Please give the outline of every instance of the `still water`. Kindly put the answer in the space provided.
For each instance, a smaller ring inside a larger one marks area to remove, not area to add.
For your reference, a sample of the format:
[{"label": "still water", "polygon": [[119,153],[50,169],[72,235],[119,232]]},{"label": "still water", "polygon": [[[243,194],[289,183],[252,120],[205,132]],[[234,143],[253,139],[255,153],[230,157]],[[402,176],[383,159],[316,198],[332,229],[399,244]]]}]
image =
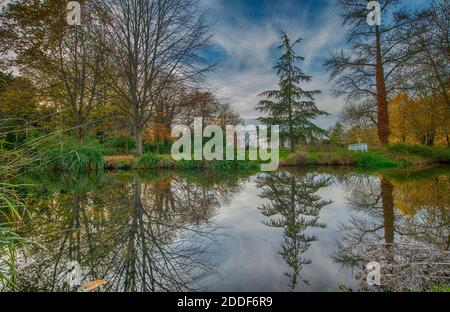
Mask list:
[{"label": "still water", "polygon": [[108,291],[336,291],[340,284],[358,290],[360,284],[356,272],[362,268],[361,257],[371,245],[410,241],[419,242],[440,250],[449,250],[450,196],[450,168],[434,168],[412,172],[391,171],[381,174],[336,169],[282,170],[273,173],[219,175],[207,172],[109,172],[102,176],[75,178],[69,176],[43,181],[29,180],[36,185],[24,194],[30,208],[19,234],[28,239],[28,247],[18,255],[15,281],[24,291],[60,291],[79,290],[81,285],[100,279],[107,282],[99,289]]}]

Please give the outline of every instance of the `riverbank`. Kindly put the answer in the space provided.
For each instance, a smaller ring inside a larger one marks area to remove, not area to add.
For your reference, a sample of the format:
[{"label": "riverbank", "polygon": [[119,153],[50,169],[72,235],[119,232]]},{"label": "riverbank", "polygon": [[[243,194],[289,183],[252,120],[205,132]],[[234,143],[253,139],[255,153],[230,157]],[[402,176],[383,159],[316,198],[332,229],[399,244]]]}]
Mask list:
[{"label": "riverbank", "polygon": [[224,160],[220,161],[206,161],[188,160],[176,161],[172,159],[171,155],[159,155],[151,153],[148,153],[139,158],[129,155],[125,155],[105,156],[103,160],[105,169],[114,170],[121,169],[119,170],[138,169],[210,169],[225,172],[239,170],[237,171],[256,170],[259,168],[259,162],[255,161],[228,161]]},{"label": "riverbank", "polygon": [[[369,168],[398,168],[419,167],[442,164],[450,164],[450,149],[438,147],[430,147],[415,145],[402,145],[398,144],[381,149],[372,149],[367,152],[349,152],[343,148],[339,148],[327,146],[315,147],[308,147],[303,150],[292,152],[285,150],[280,150],[280,167],[311,166],[339,166]],[[104,169],[191,169],[210,168],[220,170],[230,170],[256,168],[259,163],[258,161],[183,161],[177,162],[172,159],[171,154],[160,155],[149,153],[139,158],[129,155],[122,155],[104,156]]]},{"label": "riverbank", "polygon": [[342,148],[328,147],[310,148],[302,151],[298,151],[289,155],[279,163],[282,166],[305,166],[309,165],[326,166],[347,166],[369,168],[395,168],[420,167],[432,165],[450,164],[450,149],[441,147],[432,147],[416,145],[408,145],[396,144],[384,148],[372,149],[367,152],[351,152]]}]

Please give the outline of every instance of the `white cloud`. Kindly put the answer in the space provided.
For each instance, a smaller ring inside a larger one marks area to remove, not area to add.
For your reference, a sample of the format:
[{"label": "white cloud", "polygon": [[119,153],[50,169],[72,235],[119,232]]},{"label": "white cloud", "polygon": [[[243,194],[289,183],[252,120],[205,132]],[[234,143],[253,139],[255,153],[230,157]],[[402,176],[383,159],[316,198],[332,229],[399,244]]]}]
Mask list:
[{"label": "white cloud", "polygon": [[[255,109],[260,99],[256,96],[265,90],[277,88],[277,79],[273,71],[273,67],[276,60],[275,49],[279,44],[279,31],[285,28],[292,38],[303,37],[304,39],[299,49],[299,54],[305,57],[304,68],[307,73],[313,76],[313,81],[306,88],[322,90],[323,94],[316,98],[318,107],[336,116],[342,107],[343,103],[342,99],[337,99],[331,94],[327,74],[321,65],[329,50],[333,50],[343,39],[344,33],[334,7],[330,5],[324,8],[321,13],[311,18],[310,14],[311,10],[307,7],[302,8],[298,17],[290,19],[286,13],[293,10],[293,2],[280,1],[271,14],[257,20],[242,15],[239,7],[226,7],[220,0],[202,0],[202,4],[209,8],[211,13],[218,18],[215,28],[215,44],[225,53],[225,59],[216,72],[211,74],[208,79],[210,86],[214,88],[219,97],[229,102],[237,112],[245,118],[254,118],[261,115]],[[318,122],[321,127],[329,127],[334,121],[334,117],[329,117]]]}]

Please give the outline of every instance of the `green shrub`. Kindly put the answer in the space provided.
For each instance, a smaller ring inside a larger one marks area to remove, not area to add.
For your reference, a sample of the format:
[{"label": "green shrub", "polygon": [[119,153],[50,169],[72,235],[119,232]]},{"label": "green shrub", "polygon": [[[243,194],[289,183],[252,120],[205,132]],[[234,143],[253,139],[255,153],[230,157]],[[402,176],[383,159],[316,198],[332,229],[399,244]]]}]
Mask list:
[{"label": "green shrub", "polygon": [[181,160],[176,163],[176,167],[180,169],[192,170],[193,169],[209,169],[220,172],[244,171],[258,169],[258,162],[233,160],[234,161],[220,160],[207,161],[189,160]]},{"label": "green shrub", "polygon": [[240,171],[249,170],[253,170],[257,168],[258,168],[258,164],[256,162],[246,161],[241,161],[237,160],[233,161],[221,160],[220,161],[216,161],[212,162],[212,168],[215,170],[223,172]]},{"label": "green shrub", "polygon": [[388,158],[378,154],[371,152],[363,152],[361,153],[355,153],[354,156],[356,160],[355,161],[356,166],[360,167],[373,168],[389,168],[398,167],[399,165],[398,163]]},{"label": "green shrub", "polygon": [[139,159],[138,164],[140,168],[158,168],[161,160],[161,158],[159,155],[152,153],[146,153]]},{"label": "green shrub", "polygon": [[153,141],[149,142],[144,142],[143,147],[144,152],[147,153],[155,153],[164,154],[168,154],[171,152],[172,142],[168,140],[164,140],[160,142]]},{"label": "green shrub", "polygon": [[203,168],[205,167],[205,164],[202,162],[204,161],[192,160],[181,160],[176,163],[176,167],[182,169],[189,169],[187,170]]},{"label": "green shrub", "polygon": [[172,168],[174,165],[172,161],[170,159],[160,155],[153,153],[146,153],[138,160],[137,164],[137,168],[143,169],[162,168]]},{"label": "green shrub", "polygon": [[110,152],[110,149],[113,153],[117,154],[121,154],[132,153],[132,152],[135,148],[135,141],[133,138],[124,136],[120,136],[116,137],[113,137],[107,140],[104,144],[104,145]]},{"label": "green shrub", "polygon": [[69,172],[76,175],[82,173],[96,171],[98,172],[103,171],[104,167],[103,155],[101,147],[99,145],[92,142],[86,143],[77,143],[69,138],[58,138],[58,141],[47,142],[41,149],[38,154],[39,156],[39,168],[42,170],[50,170],[56,172]]}]

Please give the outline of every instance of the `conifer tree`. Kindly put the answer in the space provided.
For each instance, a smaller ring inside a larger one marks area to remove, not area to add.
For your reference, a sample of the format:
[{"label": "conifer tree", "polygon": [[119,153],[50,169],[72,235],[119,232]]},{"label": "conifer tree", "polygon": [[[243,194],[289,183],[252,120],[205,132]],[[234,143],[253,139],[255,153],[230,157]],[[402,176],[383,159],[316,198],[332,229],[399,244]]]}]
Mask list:
[{"label": "conifer tree", "polygon": [[280,125],[280,138],[289,138],[292,151],[299,140],[307,141],[324,133],[325,131],[314,124],[313,120],[318,117],[327,113],[318,109],[313,98],[321,92],[318,90],[306,90],[299,84],[312,81],[312,77],[304,73],[298,64],[304,60],[304,58],[296,55],[295,50],[296,45],[302,41],[302,37],[292,43],[285,31],[281,33],[281,38],[282,44],[278,47],[283,52],[274,68],[279,79],[279,90],[272,90],[266,91],[258,96],[267,98],[259,102],[257,109],[262,112],[267,113],[268,117],[263,117],[258,119],[267,125]]}]

